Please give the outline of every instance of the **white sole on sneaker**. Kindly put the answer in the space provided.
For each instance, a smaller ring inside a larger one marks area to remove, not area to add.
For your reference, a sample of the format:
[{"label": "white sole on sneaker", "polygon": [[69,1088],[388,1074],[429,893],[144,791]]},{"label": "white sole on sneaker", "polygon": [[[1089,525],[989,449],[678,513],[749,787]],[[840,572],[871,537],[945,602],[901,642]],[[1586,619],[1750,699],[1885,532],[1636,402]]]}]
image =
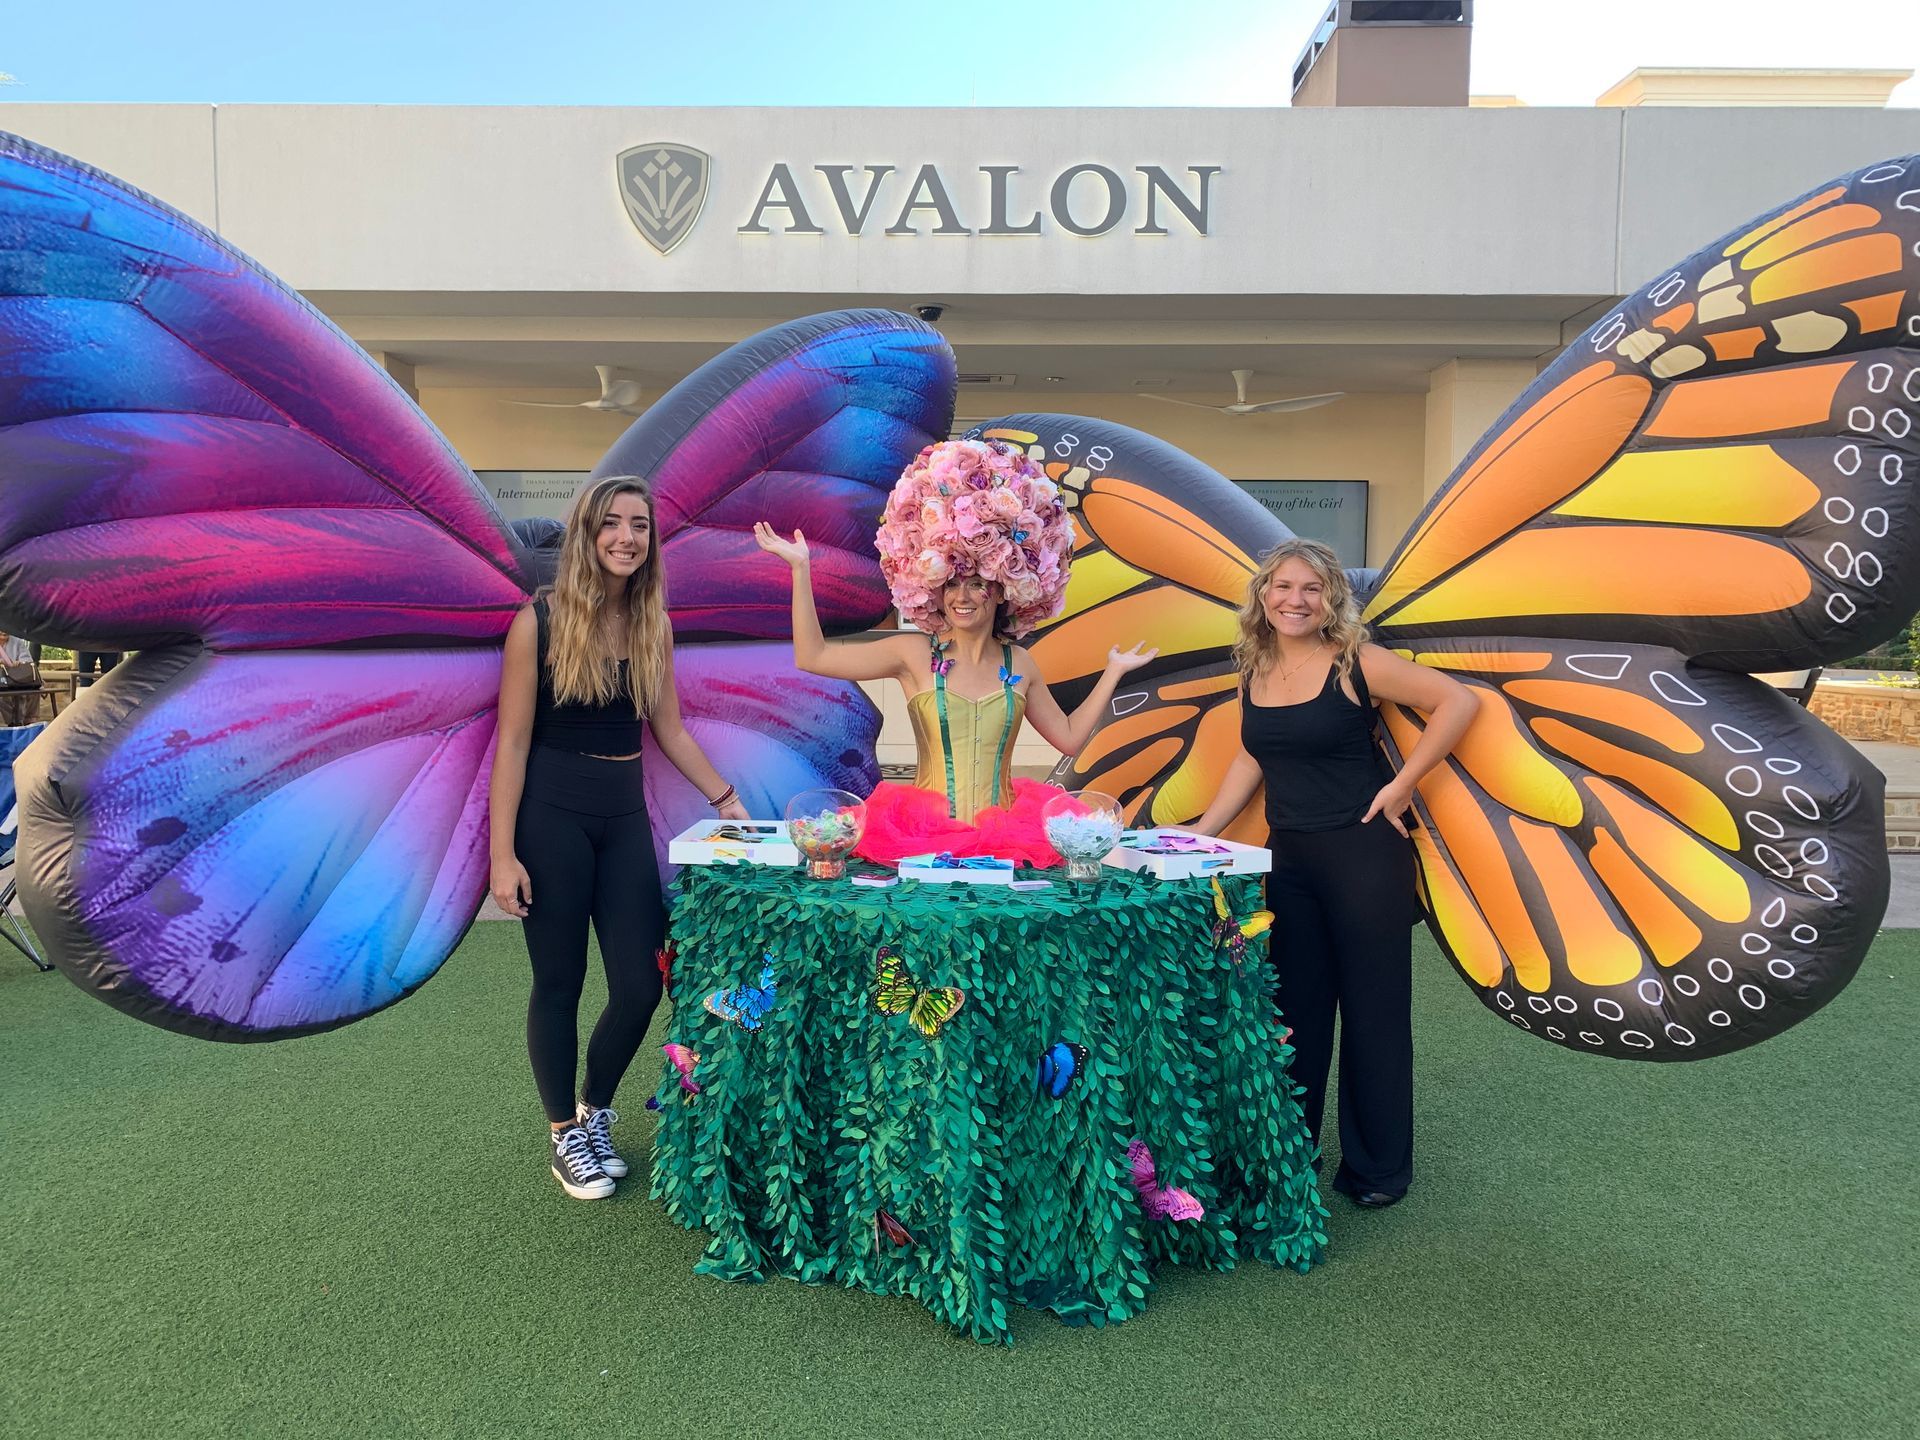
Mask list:
[{"label": "white sole on sneaker", "polygon": [[551,1167],[554,1176],[568,1195],[579,1200],[595,1200],[612,1196],[616,1187],[611,1179],[578,1185],[568,1180],[559,1167]]}]

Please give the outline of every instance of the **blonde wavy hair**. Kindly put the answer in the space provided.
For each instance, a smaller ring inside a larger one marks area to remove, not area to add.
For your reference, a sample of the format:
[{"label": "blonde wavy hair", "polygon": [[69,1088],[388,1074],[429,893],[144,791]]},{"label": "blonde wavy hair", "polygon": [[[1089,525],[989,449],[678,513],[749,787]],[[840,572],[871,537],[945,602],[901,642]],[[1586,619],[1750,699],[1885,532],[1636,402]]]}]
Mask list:
[{"label": "blonde wavy hair", "polygon": [[[613,700],[618,688],[617,658],[605,640],[598,618],[608,593],[595,542],[617,496],[635,494],[646,503],[650,520],[655,509],[649,484],[638,476],[609,476],[593,482],[577,496],[567,519],[554,583],[549,594],[549,636],[547,668],[554,695],[559,702],[603,705]],[[628,581],[627,653],[630,658],[629,688],[637,713],[646,715],[669,676],[670,621],[665,604],[660,536],[652,533],[647,559]]]},{"label": "blonde wavy hair", "polygon": [[1277,635],[1265,612],[1262,596],[1276,571],[1288,560],[1299,560],[1314,572],[1323,585],[1322,601],[1326,614],[1321,626],[1322,639],[1334,650],[1336,672],[1343,683],[1347,680],[1368,637],[1351,585],[1335,551],[1321,542],[1295,537],[1282,542],[1262,557],[1260,567],[1249,581],[1246,598],[1238,614],[1239,636],[1231,654],[1243,684],[1250,685],[1258,674],[1271,667],[1277,654]]}]

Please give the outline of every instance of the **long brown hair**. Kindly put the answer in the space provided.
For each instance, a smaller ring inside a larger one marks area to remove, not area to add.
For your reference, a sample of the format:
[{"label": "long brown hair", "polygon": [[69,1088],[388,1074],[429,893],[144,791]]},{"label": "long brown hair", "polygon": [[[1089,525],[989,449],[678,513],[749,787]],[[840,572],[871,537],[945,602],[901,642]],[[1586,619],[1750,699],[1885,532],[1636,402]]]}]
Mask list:
[{"label": "long brown hair", "polygon": [[[605,576],[597,552],[597,538],[617,496],[635,494],[646,503],[650,522],[655,509],[649,484],[638,476],[608,476],[589,484],[576,498],[568,517],[549,603],[550,624],[547,666],[555,698],[562,702],[604,705],[614,698],[618,685],[618,669],[599,622],[600,609],[607,599]],[[647,559],[628,581],[627,653],[630,658],[629,688],[637,713],[646,715],[669,676],[670,621],[665,605],[660,536],[656,528],[650,533]]]},{"label": "long brown hair", "polygon": [[1261,565],[1249,582],[1246,597],[1238,616],[1240,634],[1232,655],[1243,684],[1250,685],[1258,674],[1271,666],[1277,653],[1277,635],[1264,610],[1263,595],[1275,572],[1289,559],[1302,561],[1322,583],[1322,602],[1325,613],[1320,636],[1334,651],[1336,672],[1343,683],[1347,679],[1369,634],[1360,617],[1352,588],[1336,553],[1322,542],[1296,537],[1283,541],[1262,557]]}]

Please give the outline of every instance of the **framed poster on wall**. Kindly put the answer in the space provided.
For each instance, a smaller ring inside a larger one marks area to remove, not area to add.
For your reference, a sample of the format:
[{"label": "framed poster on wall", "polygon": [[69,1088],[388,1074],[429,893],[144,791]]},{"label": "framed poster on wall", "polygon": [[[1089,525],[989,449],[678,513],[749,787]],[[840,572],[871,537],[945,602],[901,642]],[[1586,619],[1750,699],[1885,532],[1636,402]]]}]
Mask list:
[{"label": "framed poster on wall", "polygon": [[1367,563],[1369,482],[1354,480],[1241,480],[1236,483],[1297,535],[1330,544],[1346,568],[1364,567]]},{"label": "framed poster on wall", "polygon": [[537,517],[547,517],[563,520],[574,496],[584,484],[589,471],[506,471],[484,470],[475,472],[493,498],[502,515],[509,520]]}]

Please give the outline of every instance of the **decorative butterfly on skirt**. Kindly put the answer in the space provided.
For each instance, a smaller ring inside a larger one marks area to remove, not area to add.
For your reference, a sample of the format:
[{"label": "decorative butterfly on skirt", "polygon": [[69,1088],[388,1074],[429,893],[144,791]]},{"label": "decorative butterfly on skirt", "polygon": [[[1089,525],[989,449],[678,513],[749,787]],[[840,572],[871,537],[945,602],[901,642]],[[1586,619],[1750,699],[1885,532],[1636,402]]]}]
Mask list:
[{"label": "decorative butterfly on skirt", "polygon": [[[1570,1048],[1623,1058],[1688,1059],[1740,1049],[1802,1020],[1845,986],[1875,936],[1888,891],[1881,776],[1812,716],[1748,673],[1794,670],[1855,655],[1897,632],[1920,606],[1920,513],[1920,155],[1861,169],[1770,213],[1665,272],[1605,315],[1521,396],[1436,494],[1362,599],[1374,640],[1466,682],[1481,710],[1461,745],[1419,785],[1418,880],[1431,927],[1462,976],[1513,1025]],[[1147,640],[1163,657],[1128,680],[1102,727],[1055,779],[1120,795],[1133,823],[1192,821],[1210,801],[1238,749],[1238,688],[1227,652],[1256,559],[1285,529],[1199,462],[1124,428],[1067,416],[1017,415],[972,432],[1025,443],[1074,500],[1079,542],[1064,612],[1030,646],[1066,704],[1099,673],[1109,644]],[[1421,715],[1383,705],[1387,743],[1396,764],[1419,740]],[[1258,840],[1259,796],[1235,823]]]},{"label": "decorative butterfly on skirt", "polygon": [[[20,764],[20,893],[34,927],[68,977],[120,1009],[167,1028],[221,1040],[262,1040],[323,1030],[392,1004],[426,981],[465,932],[487,889],[487,793],[503,633],[535,588],[539,565],[471,472],[403,390],[317,310],[191,219],[89,167],[11,136],[0,136],[0,628],[61,645],[140,652],[72,704]],[[807,531],[824,623],[840,634],[873,625],[889,605],[872,548],[872,519],[906,461],[950,427],[955,361],[936,331],[906,316],[866,310],[794,321],[722,353],[652,406],[611,450],[599,470],[650,476],[677,648],[676,681],[687,726],[755,813],[780,813],[793,792],[822,784],[867,793],[878,717],[854,684],[798,675],[789,659],[787,574],[751,544],[752,519]],[[644,776],[656,836],[670,836],[709,810],[648,738]]]},{"label": "decorative butterfly on skirt", "polygon": [[958,1014],[965,1002],[965,993],[954,987],[918,988],[908,974],[896,946],[887,945],[876,949],[874,999],[875,1008],[883,1015],[904,1015],[912,1026],[928,1039],[936,1037],[942,1027]]},{"label": "decorative butterfly on skirt", "polygon": [[1050,1046],[1040,1060],[1037,1073],[1037,1083],[1040,1090],[1055,1099],[1063,1098],[1086,1072],[1089,1055],[1087,1047],[1076,1042],[1061,1040]]},{"label": "decorative butterfly on skirt", "polygon": [[754,986],[738,985],[715,991],[705,998],[704,1007],[710,1013],[751,1033],[760,1029],[766,1015],[772,1010],[777,998],[774,956],[766,954],[758,984]]},{"label": "decorative butterfly on skirt", "polygon": [[1197,1220],[1205,1217],[1204,1207],[1189,1191],[1175,1187],[1162,1187],[1158,1184],[1153,1157],[1145,1141],[1137,1137],[1129,1143],[1127,1154],[1131,1179],[1148,1219],[1175,1222]]},{"label": "decorative butterfly on skirt", "polygon": [[694,1072],[700,1058],[698,1053],[686,1046],[675,1043],[667,1043],[661,1048],[678,1074],[681,1088],[688,1095],[701,1094],[701,1086],[694,1079]]},{"label": "decorative butterfly on skirt", "polygon": [[888,1246],[901,1247],[912,1247],[920,1244],[918,1238],[891,1212],[883,1208],[875,1211],[874,1222],[876,1249]]},{"label": "decorative butterfly on skirt", "polygon": [[1213,927],[1213,942],[1216,949],[1225,950],[1237,968],[1244,963],[1248,941],[1271,929],[1274,917],[1271,911],[1263,909],[1241,919],[1234,917],[1224,887],[1216,876],[1211,881],[1215,919]]}]

